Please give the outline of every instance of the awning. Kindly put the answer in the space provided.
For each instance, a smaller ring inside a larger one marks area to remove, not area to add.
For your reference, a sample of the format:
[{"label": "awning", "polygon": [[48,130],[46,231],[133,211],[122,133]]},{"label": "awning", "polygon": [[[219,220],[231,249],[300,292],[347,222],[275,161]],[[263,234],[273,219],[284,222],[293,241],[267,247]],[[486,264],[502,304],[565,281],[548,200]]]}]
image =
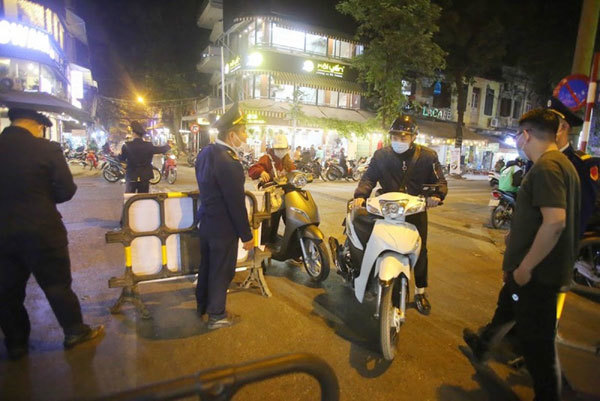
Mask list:
[{"label": "awning", "polygon": [[347,81],[342,79],[329,77],[318,75],[301,74],[286,72],[262,70],[253,70],[252,73],[261,74],[271,74],[276,84],[298,85],[318,89],[340,91],[357,94],[362,94],[364,91],[358,83]]},{"label": "awning", "polygon": [[79,121],[84,122],[92,121],[90,114],[83,110],[79,109],[67,102],[63,100],[46,93],[32,92],[11,91],[4,93],[0,93],[0,104],[10,108],[22,108],[35,110],[43,112],[64,113]]},{"label": "awning", "polygon": [[[455,139],[456,135],[456,122],[450,122],[436,121],[416,118],[416,120],[420,134],[428,135],[440,138]],[[493,142],[492,138],[481,135],[474,132],[464,125],[462,128],[463,140],[477,140]]]}]

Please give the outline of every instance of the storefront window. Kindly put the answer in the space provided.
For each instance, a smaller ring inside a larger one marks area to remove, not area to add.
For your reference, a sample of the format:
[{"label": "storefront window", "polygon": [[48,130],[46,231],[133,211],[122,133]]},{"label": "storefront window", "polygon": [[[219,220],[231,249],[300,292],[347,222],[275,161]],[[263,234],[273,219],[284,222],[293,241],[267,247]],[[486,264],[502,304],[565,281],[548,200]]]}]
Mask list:
[{"label": "storefront window", "polygon": [[47,66],[42,66],[41,70],[40,79],[40,92],[45,92],[49,94],[55,94],[55,82],[54,77],[51,70]]},{"label": "storefront window", "polygon": [[253,22],[249,25],[248,30],[248,44],[251,46],[255,45],[256,41],[255,23]]},{"label": "storefront window", "polygon": [[[331,44],[329,48],[331,56],[339,58],[352,58],[353,54],[353,47],[355,46],[348,42],[337,40],[333,40],[333,49],[331,49]],[[330,51],[333,50],[333,52]]]},{"label": "storefront window", "polygon": [[302,50],[304,50],[305,46],[305,34],[302,32],[284,28],[280,26],[273,22],[273,46]]},{"label": "storefront window", "polygon": [[269,45],[270,43],[270,29],[271,23],[267,21],[262,21],[258,22],[257,20],[256,44],[259,45]]},{"label": "storefront window", "polygon": [[363,54],[364,50],[364,46],[362,45],[356,45],[355,48],[355,56],[357,56]]},{"label": "storefront window", "polygon": [[486,91],[486,95],[484,109],[484,114],[488,116],[491,116],[493,112],[493,106],[495,91],[491,89],[487,89]]},{"label": "storefront window", "polygon": [[279,84],[275,83],[273,79],[271,81],[270,98],[278,100],[293,100],[294,94],[294,85],[283,84]]},{"label": "storefront window", "polygon": [[318,90],[318,105],[320,105],[332,107],[338,107],[338,100],[339,94],[337,91],[323,90]]},{"label": "storefront window", "polygon": [[253,98],[254,86],[254,76],[252,75],[247,75],[249,76],[244,76],[243,81],[243,99],[248,99]]},{"label": "storefront window", "polygon": [[300,87],[298,88],[299,94],[299,100],[300,102],[313,105],[316,104],[317,94],[317,90],[313,88],[305,87]]},{"label": "storefront window", "polygon": [[506,117],[510,116],[511,112],[511,106],[512,100],[509,98],[504,98],[501,100],[500,107],[500,116],[502,117]]},{"label": "storefront window", "polygon": [[514,103],[513,109],[513,113],[512,117],[516,119],[518,119],[521,115],[522,100],[515,100]]},{"label": "storefront window", "polygon": [[348,93],[339,92],[339,107],[342,108],[351,108],[352,95]]},{"label": "storefront window", "polygon": [[361,108],[360,107],[361,96],[357,94],[353,94],[352,97],[352,108],[357,109]]},{"label": "storefront window", "polygon": [[13,79],[13,89],[20,91],[27,91],[34,92],[39,90],[39,79],[40,73],[39,68],[39,64],[31,61],[11,59],[2,59],[7,61],[2,63],[2,73],[3,77],[7,77]]},{"label": "storefront window", "polygon": [[265,74],[260,75],[254,75],[254,98],[269,98],[269,75]]},{"label": "storefront window", "polygon": [[310,34],[306,34],[306,51],[312,53],[323,55],[327,55],[327,37]]}]

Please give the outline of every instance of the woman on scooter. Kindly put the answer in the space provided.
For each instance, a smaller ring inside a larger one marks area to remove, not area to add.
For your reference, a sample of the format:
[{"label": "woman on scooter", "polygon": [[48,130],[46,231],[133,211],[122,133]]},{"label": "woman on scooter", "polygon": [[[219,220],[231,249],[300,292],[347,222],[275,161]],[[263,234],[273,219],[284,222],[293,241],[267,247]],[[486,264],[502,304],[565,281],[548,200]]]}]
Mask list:
[{"label": "woman on scooter", "polygon": [[[276,136],[272,147],[267,150],[266,154],[261,157],[258,162],[249,168],[248,175],[253,179],[259,179],[261,184],[268,183],[281,176],[296,169],[296,168],[289,155],[287,138],[283,135]],[[277,238],[277,229],[282,211],[278,211],[272,214],[269,225],[263,224],[263,233],[262,237],[264,243],[275,243]]]}]

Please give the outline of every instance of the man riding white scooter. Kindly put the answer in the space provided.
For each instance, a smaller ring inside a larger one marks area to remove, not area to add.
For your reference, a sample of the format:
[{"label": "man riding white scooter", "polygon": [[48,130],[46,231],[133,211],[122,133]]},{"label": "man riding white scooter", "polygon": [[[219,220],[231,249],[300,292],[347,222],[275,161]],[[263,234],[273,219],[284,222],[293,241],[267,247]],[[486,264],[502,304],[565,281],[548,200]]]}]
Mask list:
[{"label": "man riding white scooter", "polygon": [[[417,135],[417,126],[411,116],[403,115],[395,119],[389,131],[391,144],[376,151],[354,194],[354,207],[362,207],[375,186],[380,183],[382,193],[393,192],[403,192],[416,196],[421,195],[424,185],[437,185],[437,195],[428,197],[426,201],[428,208],[437,206],[445,197],[447,193],[447,183],[442,171],[436,152],[428,148],[414,143]],[[421,251],[414,269],[415,282],[416,286],[415,299],[417,310],[424,315],[428,315],[431,309],[431,305],[425,292],[427,285],[427,211],[405,217],[407,222],[413,224],[419,232],[422,242]]]}]

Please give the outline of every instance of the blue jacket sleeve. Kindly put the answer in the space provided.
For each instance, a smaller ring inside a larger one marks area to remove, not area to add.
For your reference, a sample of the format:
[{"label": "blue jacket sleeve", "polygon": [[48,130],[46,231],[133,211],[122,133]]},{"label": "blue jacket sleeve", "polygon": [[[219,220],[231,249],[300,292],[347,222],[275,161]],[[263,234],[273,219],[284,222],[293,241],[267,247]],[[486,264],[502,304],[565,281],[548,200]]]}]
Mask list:
[{"label": "blue jacket sleeve", "polygon": [[228,162],[219,167],[223,169],[217,174],[215,174],[217,182],[221,190],[226,205],[227,211],[234,225],[237,235],[244,242],[251,240],[253,237],[250,228],[247,211],[245,203],[244,174],[241,164],[237,162]]}]

